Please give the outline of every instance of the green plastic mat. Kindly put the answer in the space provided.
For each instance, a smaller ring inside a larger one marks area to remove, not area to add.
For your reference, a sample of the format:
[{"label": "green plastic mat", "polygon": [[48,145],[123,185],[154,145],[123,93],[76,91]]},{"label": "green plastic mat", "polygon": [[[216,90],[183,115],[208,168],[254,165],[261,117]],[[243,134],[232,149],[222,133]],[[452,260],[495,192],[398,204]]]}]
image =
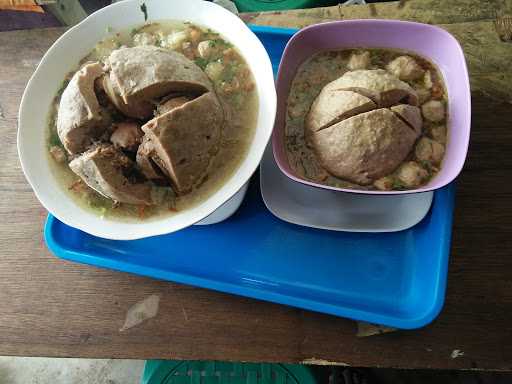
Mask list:
[{"label": "green plastic mat", "polygon": [[308,366],[285,364],[247,363],[214,362],[204,361],[182,361],[148,360],[145,364],[143,375],[141,379],[141,384],[316,384],[316,380]]},{"label": "green plastic mat", "polygon": [[272,11],[273,10],[299,9],[337,5],[340,1],[326,0],[233,0],[240,12]]}]

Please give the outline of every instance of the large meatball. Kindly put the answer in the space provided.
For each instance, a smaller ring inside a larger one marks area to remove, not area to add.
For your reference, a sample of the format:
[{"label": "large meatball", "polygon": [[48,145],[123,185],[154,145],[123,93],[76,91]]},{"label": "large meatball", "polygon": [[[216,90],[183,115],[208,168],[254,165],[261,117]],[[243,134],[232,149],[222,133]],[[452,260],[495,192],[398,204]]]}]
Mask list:
[{"label": "large meatball", "polygon": [[[406,158],[413,148],[415,142],[421,133],[422,126],[421,111],[415,106],[417,99],[415,92],[409,85],[383,70],[356,70],[345,74],[325,86],[313,103],[305,122],[307,139],[321,165],[332,175],[362,185],[368,185],[393,172]],[[377,187],[381,189],[389,188],[389,183],[379,182]]]},{"label": "large meatball", "polygon": [[367,185],[372,183],[377,179],[394,171],[405,159],[411,150],[419,134],[411,128],[389,109],[382,108],[351,117],[315,133],[311,139],[316,154],[320,162],[327,171],[336,176],[361,185]]}]

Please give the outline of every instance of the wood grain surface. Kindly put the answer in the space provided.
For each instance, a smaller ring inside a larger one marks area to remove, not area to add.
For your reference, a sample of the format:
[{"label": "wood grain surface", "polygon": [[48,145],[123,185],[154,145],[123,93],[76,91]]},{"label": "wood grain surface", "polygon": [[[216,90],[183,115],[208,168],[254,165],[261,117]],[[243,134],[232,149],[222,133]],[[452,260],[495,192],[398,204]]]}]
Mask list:
[{"label": "wood grain surface", "polygon": [[[45,51],[64,30],[52,29],[0,33],[0,135],[3,144],[0,153],[0,355],[24,355],[92,357],[200,359],[288,362],[384,367],[512,370],[512,142],[512,80],[511,66],[512,44],[501,40],[494,26],[494,16],[510,8],[510,1],[481,2],[468,0],[447,2],[429,0],[430,7],[419,11],[419,0],[368,7],[355,7],[353,11],[359,17],[395,17],[440,23],[456,35],[464,46],[470,69],[473,88],[473,116],[471,146],[467,163],[458,183],[453,239],[446,304],[439,318],[422,330],[396,332],[363,338],[356,337],[357,327],[353,321],[166,282],[64,262],[51,255],[42,241],[42,228],[46,215],[23,176],[16,154],[16,127],[19,102],[27,81]],[[328,10],[310,11],[293,17],[286,13],[270,15],[249,15],[244,17],[260,24],[299,25],[342,17]],[[160,297],[157,315],[134,327],[121,331],[128,311],[132,306],[151,295]],[[349,11],[343,10],[343,17],[349,18]]]}]

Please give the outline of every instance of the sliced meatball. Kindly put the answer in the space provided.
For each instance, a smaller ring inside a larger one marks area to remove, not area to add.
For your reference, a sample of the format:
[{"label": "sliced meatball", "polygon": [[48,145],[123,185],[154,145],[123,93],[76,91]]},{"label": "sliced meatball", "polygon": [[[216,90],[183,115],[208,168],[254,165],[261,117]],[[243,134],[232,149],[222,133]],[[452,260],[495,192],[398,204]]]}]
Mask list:
[{"label": "sliced meatball", "polygon": [[435,100],[430,100],[421,106],[422,112],[424,118],[432,122],[439,122],[443,120],[445,116],[445,109],[444,105],[441,101]]},{"label": "sliced meatball", "polygon": [[162,171],[170,180],[176,192],[180,194],[190,191],[206,172],[212,156],[217,152],[220,139],[221,127],[224,121],[224,113],[220,103],[213,92],[208,92],[182,106],[154,118],[144,125],[142,129],[145,133],[144,139],[147,143],[143,142],[145,153],[138,154],[140,158],[149,157]]},{"label": "sliced meatball", "polygon": [[446,144],[447,134],[447,130],[445,125],[437,125],[429,128],[429,135],[436,141],[442,144]]},{"label": "sliced meatball", "polygon": [[413,129],[419,134],[420,134],[422,130],[423,122],[421,115],[420,109],[417,107],[405,104],[401,104],[389,108],[394,112],[408,124]]},{"label": "sliced meatball", "polygon": [[361,52],[352,53],[347,64],[348,69],[351,70],[358,70],[365,69],[369,68],[369,67],[371,63],[370,52],[368,51],[365,51]]},{"label": "sliced meatball", "polygon": [[396,174],[397,178],[407,187],[416,187],[420,185],[429,178],[429,173],[416,162],[411,161],[401,165]]},{"label": "sliced meatball", "polygon": [[151,184],[147,182],[141,182],[137,183],[132,180],[132,176],[135,169],[133,161],[131,160],[119,150],[110,145],[101,145],[92,148],[70,162],[69,167],[75,173],[90,187],[102,195],[117,202],[140,205],[150,205],[154,203],[151,196],[152,188]]},{"label": "sliced meatball", "polygon": [[370,99],[355,92],[329,89],[324,88],[320,93],[313,103],[309,112],[306,117],[305,126],[311,132],[316,132],[344,119],[360,113],[367,112],[376,108],[376,104]]},{"label": "sliced meatball", "polygon": [[79,153],[83,151],[97,138],[101,136],[110,122],[110,118],[106,110],[101,107],[95,92],[95,80],[104,74],[101,64],[97,63],[88,64],[75,73],[66,87],[62,95],[59,105],[57,119],[57,132],[60,139],[66,150],[71,154]]},{"label": "sliced meatball", "polygon": [[354,91],[371,99],[380,107],[388,107],[400,103],[407,103],[413,105],[417,105],[418,99],[417,95],[413,88],[408,84],[386,71],[381,69],[374,70],[359,70],[347,72],[339,78],[326,85],[323,89]]},{"label": "sliced meatball", "polygon": [[192,98],[187,96],[181,96],[177,97],[173,97],[166,100],[162,102],[157,106],[156,115],[160,115],[182,106],[191,100],[192,100]]},{"label": "sliced meatball", "polygon": [[172,92],[188,92],[199,95],[212,89],[212,84],[204,72],[193,62],[180,53],[151,46],[139,46],[128,48],[121,48],[112,52],[107,61],[108,76],[103,79],[106,92],[116,107],[127,116],[142,119],[150,118],[153,114],[154,101]]},{"label": "sliced meatball", "polygon": [[154,147],[147,136],[144,136],[141,144],[139,145],[136,156],[136,161],[139,168],[147,179],[151,180],[159,184],[166,184],[168,178],[162,171],[152,158],[152,156],[156,156],[155,152]]},{"label": "sliced meatball", "polygon": [[382,108],[351,117],[313,134],[311,139],[315,153],[321,164],[328,172],[337,177],[348,180],[361,185],[367,185],[382,177],[391,173],[403,162],[411,150],[419,134],[411,128],[394,113],[388,109]]},{"label": "sliced meatball", "polygon": [[418,79],[424,75],[424,71],[421,66],[417,63],[415,59],[409,56],[405,55],[397,57],[389,63],[386,67],[388,71],[402,80],[409,81]]},{"label": "sliced meatball", "polygon": [[138,100],[133,100],[127,105],[120,96],[120,91],[116,81],[113,78],[112,74],[106,74],[100,79],[101,83],[100,84],[109,100],[116,108],[126,116],[138,119],[145,119],[153,115],[154,105],[151,101],[142,99]]},{"label": "sliced meatball", "polygon": [[422,137],[416,145],[415,151],[415,155],[418,160],[422,161],[426,161],[436,165],[440,164],[443,158],[445,150],[444,146],[436,141],[426,137]]},{"label": "sliced meatball", "polygon": [[142,131],[139,124],[135,122],[121,122],[113,125],[114,130],[110,138],[111,143],[116,147],[124,149],[130,151],[136,151],[141,142],[143,135]]}]

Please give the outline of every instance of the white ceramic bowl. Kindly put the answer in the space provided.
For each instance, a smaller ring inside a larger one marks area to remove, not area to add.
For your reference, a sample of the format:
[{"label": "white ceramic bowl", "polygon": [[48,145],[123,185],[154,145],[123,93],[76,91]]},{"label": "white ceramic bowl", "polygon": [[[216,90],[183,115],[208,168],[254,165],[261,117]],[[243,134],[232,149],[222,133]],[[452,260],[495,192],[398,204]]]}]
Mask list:
[{"label": "white ceramic bowl", "polygon": [[138,222],[124,222],[108,218],[102,218],[78,206],[75,202],[63,189],[51,172],[47,154],[46,134],[48,113],[52,101],[66,74],[76,68],[80,59],[87,55],[96,43],[108,35],[107,29],[124,30],[144,23],[144,16],[140,8],[141,0],[125,0],[97,11],[61,36],[46,53],[27,85],[20,105],[18,136],[18,151],[23,170],[36,195],[44,207],[62,222],[96,236],[110,239],[125,240],[134,239],[170,233],[187,227],[207,217],[235,194],[247,181],[255,171],[261,159],[272,132],[276,110],[276,96],[271,62],[262,44],[238,17],[219,6],[202,0],[173,1],[165,0],[146,0],[148,21],[155,21],[168,19],[187,21],[215,30],[225,37],[239,49],[250,67],[255,78],[259,101],[259,114],[254,138],[246,157],[232,177],[216,192],[204,202],[192,208],[168,217]]}]

